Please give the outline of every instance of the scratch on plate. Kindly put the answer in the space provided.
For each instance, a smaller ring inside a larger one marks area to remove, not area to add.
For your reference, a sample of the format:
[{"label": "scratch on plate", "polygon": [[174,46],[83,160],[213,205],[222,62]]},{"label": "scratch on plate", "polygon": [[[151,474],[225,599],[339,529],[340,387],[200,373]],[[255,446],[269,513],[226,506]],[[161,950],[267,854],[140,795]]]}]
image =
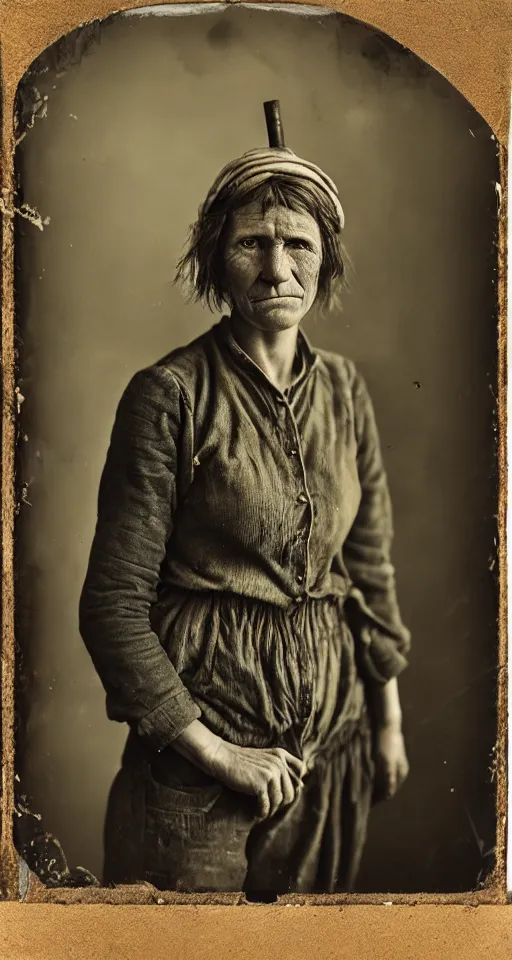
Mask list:
[{"label": "scratch on plate", "polygon": [[448,698],[442,704],[437,706],[436,710],[424,717],[420,720],[418,726],[422,727],[428,724],[435,718],[439,716],[440,711],[444,710],[461,697],[465,695],[476,685],[481,682],[484,677],[496,670],[495,666],[492,666],[482,672],[470,682],[461,688]]}]

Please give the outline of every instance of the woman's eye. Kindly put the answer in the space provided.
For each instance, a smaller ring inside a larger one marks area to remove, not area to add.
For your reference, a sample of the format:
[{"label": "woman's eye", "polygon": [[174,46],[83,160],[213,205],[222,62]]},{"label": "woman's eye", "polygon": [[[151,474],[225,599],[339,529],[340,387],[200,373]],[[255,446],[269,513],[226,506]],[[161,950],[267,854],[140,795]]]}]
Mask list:
[{"label": "woman's eye", "polygon": [[256,238],[252,237],[245,237],[240,240],[240,244],[243,248],[248,249],[253,249],[257,246],[257,242]]},{"label": "woman's eye", "polygon": [[309,250],[310,246],[308,242],[302,239],[297,238],[293,238],[287,241],[286,245],[291,247],[294,249]]}]

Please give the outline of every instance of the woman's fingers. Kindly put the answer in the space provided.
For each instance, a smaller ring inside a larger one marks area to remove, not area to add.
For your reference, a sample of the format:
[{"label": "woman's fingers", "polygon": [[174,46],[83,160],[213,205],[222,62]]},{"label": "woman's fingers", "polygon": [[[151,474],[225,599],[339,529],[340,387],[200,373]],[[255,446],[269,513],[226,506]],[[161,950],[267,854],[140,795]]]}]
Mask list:
[{"label": "woman's fingers", "polygon": [[277,748],[276,753],[287,765],[292,770],[301,778],[306,774],[306,764],[302,759],[298,758],[283,748]]},{"label": "woman's fingers", "polygon": [[265,774],[265,783],[258,792],[261,815],[270,817],[275,815],[282,806],[292,803],[295,798],[298,789],[302,788],[302,782],[297,774],[287,764],[283,755],[285,751],[281,753],[273,752],[268,758]]},{"label": "woman's fingers", "polygon": [[393,797],[396,792],[397,788],[397,779],[394,771],[388,770],[387,783],[387,794],[388,798]]},{"label": "woman's fingers", "polygon": [[269,802],[269,815],[270,817],[274,815],[283,803],[284,796],[279,771],[275,771],[268,782],[267,791]]},{"label": "woman's fingers", "polygon": [[292,771],[286,766],[281,777],[281,785],[283,797],[282,803],[285,805],[292,803],[295,799],[296,793],[300,788],[298,783],[302,783],[296,775],[292,776]]},{"label": "woman's fingers", "polygon": [[378,800],[386,800],[391,798],[392,794],[392,772],[389,764],[385,762],[383,758],[379,758],[377,762],[375,774],[375,783],[374,787],[375,791],[375,795]]},{"label": "woman's fingers", "polygon": [[399,761],[393,766],[388,767],[386,771],[387,787],[387,794],[389,798],[395,795],[397,791],[401,788],[407,777],[409,772],[409,767],[408,763],[405,759],[404,761]]},{"label": "woman's fingers", "polygon": [[405,758],[398,766],[397,775],[397,789],[402,786],[406,779],[409,773],[409,766],[408,762]]},{"label": "woman's fingers", "polygon": [[265,749],[236,747],[230,746],[228,752],[228,765],[221,780],[233,789],[257,796],[259,803],[259,813],[262,818],[273,816],[281,806],[291,804],[303,785],[301,778],[305,771],[305,763],[282,748],[271,748]]},{"label": "woman's fingers", "polygon": [[258,794],[259,815],[262,819],[266,819],[270,814],[270,801],[268,791],[265,786]]}]

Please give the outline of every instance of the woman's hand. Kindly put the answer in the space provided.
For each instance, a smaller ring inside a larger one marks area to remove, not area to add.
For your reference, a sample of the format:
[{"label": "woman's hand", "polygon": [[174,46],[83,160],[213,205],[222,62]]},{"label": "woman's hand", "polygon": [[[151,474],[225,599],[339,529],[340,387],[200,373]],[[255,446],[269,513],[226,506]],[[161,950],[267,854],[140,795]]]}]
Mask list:
[{"label": "woman's hand", "polygon": [[370,688],[370,704],[375,732],[375,746],[374,751],[375,773],[374,801],[392,798],[407,777],[409,768],[402,732],[402,715],[397,680],[393,678],[383,685],[376,685]]},{"label": "woman's hand", "polygon": [[407,777],[409,770],[409,766],[405,748],[403,736],[400,725],[393,723],[379,726],[376,731],[375,742],[375,785],[374,796],[376,800],[389,799],[394,796]]},{"label": "woman's hand", "polygon": [[305,772],[305,764],[287,751],[281,748],[270,749],[248,748],[236,746],[220,739],[218,748],[210,762],[210,772],[227,786],[236,791],[257,796],[259,801],[260,813],[262,818],[273,816],[281,806],[291,803],[295,798],[297,792],[302,786],[302,777]]},{"label": "woman's hand", "polygon": [[194,720],[173,742],[173,747],[186,758],[233,790],[258,797],[260,814],[264,818],[274,815],[281,806],[292,802],[302,785],[302,778],[306,770],[306,764],[282,748],[246,748],[234,745],[213,734],[200,720]]}]

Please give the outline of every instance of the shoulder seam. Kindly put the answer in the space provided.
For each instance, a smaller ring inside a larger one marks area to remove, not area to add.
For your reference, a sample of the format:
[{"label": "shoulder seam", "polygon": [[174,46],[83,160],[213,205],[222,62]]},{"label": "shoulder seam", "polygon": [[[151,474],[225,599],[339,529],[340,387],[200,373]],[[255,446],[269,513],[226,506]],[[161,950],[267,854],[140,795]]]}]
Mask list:
[{"label": "shoulder seam", "polygon": [[165,379],[171,382],[179,395],[182,399],[188,411],[192,414],[192,404],[184,386],[172,370],[167,365],[160,361],[157,361],[141,368],[134,373],[130,379],[128,387],[138,378],[147,377],[151,377],[157,380],[160,374]]},{"label": "shoulder seam", "polygon": [[319,349],[318,348],[317,353],[320,359],[326,364],[333,363],[348,377],[350,387],[352,388],[358,376],[358,370],[353,360],[341,354],[330,351]]},{"label": "shoulder seam", "polygon": [[157,363],[158,369],[162,369],[165,375],[175,386],[183,400],[190,414],[192,415],[192,404],[184,385],[177,377],[174,371],[171,370],[169,366],[163,364],[159,367]]}]

